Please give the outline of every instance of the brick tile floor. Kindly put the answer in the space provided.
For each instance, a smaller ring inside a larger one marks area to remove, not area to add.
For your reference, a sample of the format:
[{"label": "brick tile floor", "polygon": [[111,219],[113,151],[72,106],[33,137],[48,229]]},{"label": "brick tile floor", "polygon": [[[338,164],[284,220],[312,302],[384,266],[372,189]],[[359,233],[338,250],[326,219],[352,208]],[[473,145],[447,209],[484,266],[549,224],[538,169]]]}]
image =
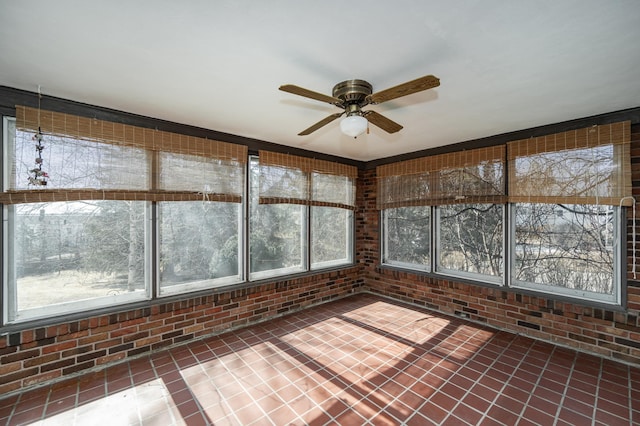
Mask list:
[{"label": "brick tile floor", "polygon": [[343,299],[271,321],[140,358],[53,385],[0,399],[0,424],[81,425],[397,425],[608,425],[640,423],[640,369],[496,330],[367,294]]}]

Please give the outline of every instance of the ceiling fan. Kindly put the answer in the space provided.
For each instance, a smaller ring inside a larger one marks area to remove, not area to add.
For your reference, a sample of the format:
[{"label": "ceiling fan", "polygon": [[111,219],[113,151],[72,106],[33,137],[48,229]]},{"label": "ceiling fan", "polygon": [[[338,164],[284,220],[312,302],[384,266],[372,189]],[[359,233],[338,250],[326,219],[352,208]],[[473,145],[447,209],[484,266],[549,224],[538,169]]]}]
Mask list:
[{"label": "ceiling fan", "polygon": [[373,105],[436,87],[440,85],[440,80],[431,74],[378,92],[372,93],[373,86],[366,81],[357,79],[347,80],[334,85],[331,96],[313,91],[294,85],[288,84],[280,86],[279,90],[332,104],[344,110],[343,112],[332,114],[299,133],[300,136],[308,135],[345,114],[345,118],[341,121],[340,126],[343,133],[354,138],[365,132],[369,122],[389,133],[399,132],[403,126],[372,110],[362,111],[362,108],[368,105]]}]

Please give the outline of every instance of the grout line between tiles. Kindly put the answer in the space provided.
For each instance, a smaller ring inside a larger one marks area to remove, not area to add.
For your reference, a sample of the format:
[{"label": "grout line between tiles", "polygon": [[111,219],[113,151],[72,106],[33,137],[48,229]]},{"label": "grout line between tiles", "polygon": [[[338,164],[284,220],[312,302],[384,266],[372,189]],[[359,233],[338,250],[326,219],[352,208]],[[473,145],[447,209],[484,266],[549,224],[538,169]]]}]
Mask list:
[{"label": "grout line between tiles", "polygon": [[[487,339],[484,343],[480,349],[470,358],[468,358],[465,362],[460,368],[465,366],[474,359],[476,355],[480,352],[481,349],[487,347],[490,343],[492,339]],[[497,361],[499,357],[495,357],[494,361],[485,369],[474,383],[474,384],[478,384],[481,378],[485,377],[488,371]],[[462,400],[466,395],[470,394],[471,386],[465,393],[461,399],[457,402],[445,418],[445,420],[452,415],[452,413],[458,405],[460,405]],[[438,391],[443,386],[447,383],[449,383],[449,379],[447,379],[446,382],[441,385],[437,390]],[[502,354],[507,350],[508,346],[501,350],[500,354]],[[481,421],[486,417],[486,413],[480,413],[483,414],[480,420]],[[497,394],[494,398],[494,401],[496,397],[497,397]],[[502,387],[506,386],[506,381],[504,386]],[[514,341],[512,340],[510,344]],[[429,400],[432,398],[430,396]],[[488,401],[492,403],[493,401]],[[447,358],[442,358],[445,359]]]}]

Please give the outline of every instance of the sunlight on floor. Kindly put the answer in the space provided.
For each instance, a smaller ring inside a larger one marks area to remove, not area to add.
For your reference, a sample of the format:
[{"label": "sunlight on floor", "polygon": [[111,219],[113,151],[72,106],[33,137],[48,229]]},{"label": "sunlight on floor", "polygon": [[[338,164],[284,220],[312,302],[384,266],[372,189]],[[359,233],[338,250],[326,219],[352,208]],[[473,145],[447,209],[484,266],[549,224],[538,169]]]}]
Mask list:
[{"label": "sunlight on floor", "polygon": [[146,383],[133,387],[65,411],[33,424],[43,426],[58,425],[62,426],[73,425],[111,425],[115,426],[136,424],[177,425],[186,425],[175,404],[169,391],[164,384],[162,379],[156,379]]}]

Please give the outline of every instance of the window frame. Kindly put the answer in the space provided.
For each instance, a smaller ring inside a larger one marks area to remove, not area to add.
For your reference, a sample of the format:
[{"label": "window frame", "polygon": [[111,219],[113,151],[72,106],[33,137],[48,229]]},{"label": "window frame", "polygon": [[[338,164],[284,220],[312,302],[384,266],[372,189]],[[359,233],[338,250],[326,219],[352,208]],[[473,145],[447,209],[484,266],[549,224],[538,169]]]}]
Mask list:
[{"label": "window frame", "polygon": [[154,213],[153,234],[155,242],[153,244],[154,258],[155,262],[154,267],[155,279],[153,285],[157,299],[159,299],[204,290],[208,290],[238,284],[245,282],[245,273],[243,253],[245,252],[243,234],[244,223],[245,199],[238,207],[237,217],[238,229],[238,274],[212,279],[196,280],[163,287],[162,285],[160,268],[161,262],[161,226],[162,222],[161,213],[161,203],[182,203],[180,202],[160,202],[154,203],[153,207]]},{"label": "window frame", "polygon": [[3,221],[3,236],[2,240],[3,260],[3,324],[14,324],[28,321],[65,315],[72,313],[119,306],[131,303],[148,301],[152,299],[152,292],[151,288],[152,278],[151,270],[152,256],[151,206],[151,202],[142,202],[144,211],[143,227],[144,231],[144,244],[145,248],[143,256],[144,288],[141,292],[135,292],[104,296],[87,299],[81,299],[31,308],[19,310],[17,305],[18,297],[17,280],[15,276],[15,259],[10,252],[9,245],[11,238],[15,233],[15,207],[22,204],[17,204],[10,206],[4,205],[2,209]]},{"label": "window frame", "polygon": [[509,273],[510,279],[509,286],[514,289],[544,295],[551,295],[587,303],[603,304],[620,307],[624,306],[626,299],[626,272],[624,261],[623,246],[626,250],[626,238],[625,227],[626,219],[625,208],[613,205],[613,237],[612,283],[613,291],[610,296],[600,293],[574,289],[546,284],[524,281],[515,279],[516,257],[516,239],[515,235],[516,229],[516,203],[512,203],[509,213],[511,225],[509,231],[510,236],[509,257]]},{"label": "window frame", "polygon": [[[351,210],[348,219],[350,226],[347,237],[348,255],[347,259],[341,259],[312,263],[312,230],[314,205],[300,205],[301,237],[301,245],[300,245],[302,265],[298,266],[285,267],[254,272],[251,271],[251,203],[258,202],[259,194],[248,193],[246,197],[247,203],[247,227],[248,237],[246,241],[247,247],[246,269],[247,282],[255,282],[290,275],[300,275],[353,266],[355,262],[355,213]],[[260,163],[259,155],[250,154],[247,164],[247,187],[250,192],[254,184],[249,180],[253,177],[250,168],[254,165],[259,169]]]},{"label": "window frame", "polygon": [[[507,224],[506,217],[506,205],[502,204],[491,203],[491,205],[501,206],[502,225],[501,240],[501,253],[503,261],[501,275],[494,276],[480,273],[464,271],[447,268],[441,266],[441,257],[442,253],[441,244],[441,208],[450,206],[452,205],[440,206],[433,206],[434,214],[434,227],[432,231],[434,235],[434,254],[433,259],[434,267],[433,272],[437,274],[452,277],[456,277],[464,279],[502,286],[506,285],[505,277],[507,269],[505,257],[506,247],[506,236],[507,232],[505,228]],[[486,204],[484,203],[473,203],[476,204]]]},{"label": "window frame", "polygon": [[[293,205],[299,208],[299,212],[294,213],[300,216],[300,245],[298,248],[300,252],[300,265],[297,265],[253,272],[251,270],[251,228],[250,219],[248,230],[249,238],[248,243],[249,253],[247,259],[247,281],[251,282],[258,281],[280,276],[303,273],[309,271],[308,240],[309,230],[308,217],[309,219],[308,206]],[[274,205],[263,205],[268,208]]]},{"label": "window frame", "polygon": [[[515,203],[504,203],[503,208],[503,276],[495,280],[488,279],[486,275],[456,271],[438,267],[437,263],[440,256],[439,243],[438,211],[438,206],[431,206],[431,228],[432,238],[431,261],[429,265],[422,265],[393,261],[389,261],[386,255],[387,246],[386,217],[387,208],[379,211],[380,225],[380,267],[388,269],[399,269],[439,279],[451,279],[480,286],[506,290],[513,292],[596,307],[617,310],[625,309],[627,296],[626,288],[627,276],[625,251],[627,246],[626,221],[626,207],[613,206],[614,210],[614,247],[612,267],[613,281],[613,294],[610,298],[604,297],[597,297],[598,293],[582,291],[583,295],[576,291],[572,292],[562,287],[556,287],[549,285],[518,285],[514,278],[515,258]],[[562,291],[552,291],[558,288]]]},{"label": "window frame", "polygon": [[[422,206],[429,211],[429,225],[431,232],[428,242],[429,262],[422,264],[400,261],[389,259],[388,252],[389,248],[388,223],[388,210],[392,210],[396,208],[385,209],[380,211],[380,219],[381,227],[380,234],[382,237],[380,247],[380,257],[382,260],[382,264],[397,268],[413,270],[423,273],[431,273],[434,269],[434,245],[435,243],[433,231],[433,218],[434,214],[433,210],[433,206]],[[398,208],[405,208],[403,207],[395,207]]]},{"label": "window frame", "polygon": [[308,233],[309,237],[309,258],[308,263],[310,271],[319,271],[325,269],[335,268],[354,264],[355,254],[355,215],[352,210],[340,209],[347,212],[347,216],[345,225],[350,224],[349,229],[344,231],[347,231],[345,248],[346,258],[317,262],[313,263],[313,214],[314,208],[322,208],[324,207],[310,206],[309,211],[309,229]]}]

